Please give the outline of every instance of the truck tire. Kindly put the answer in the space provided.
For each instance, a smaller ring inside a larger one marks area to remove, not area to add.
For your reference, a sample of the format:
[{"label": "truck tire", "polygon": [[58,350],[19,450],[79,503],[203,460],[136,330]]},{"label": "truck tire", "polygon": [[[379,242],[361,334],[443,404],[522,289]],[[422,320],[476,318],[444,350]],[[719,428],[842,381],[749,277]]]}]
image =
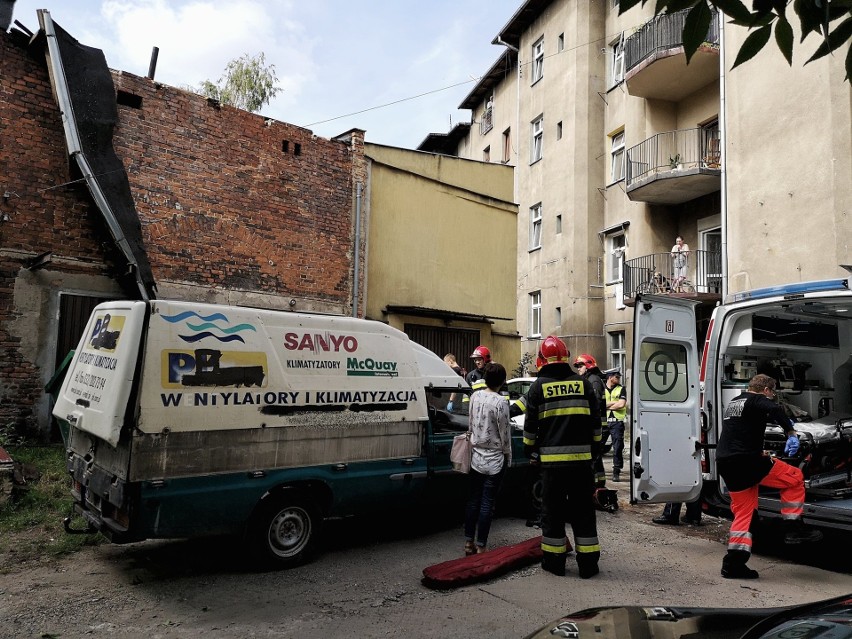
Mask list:
[{"label": "truck tire", "polygon": [[290,568],[303,563],[312,553],[321,529],[322,519],[319,509],[305,494],[292,491],[285,491],[278,495],[267,498],[268,503],[261,504],[250,525],[248,539],[249,549],[261,568]]}]

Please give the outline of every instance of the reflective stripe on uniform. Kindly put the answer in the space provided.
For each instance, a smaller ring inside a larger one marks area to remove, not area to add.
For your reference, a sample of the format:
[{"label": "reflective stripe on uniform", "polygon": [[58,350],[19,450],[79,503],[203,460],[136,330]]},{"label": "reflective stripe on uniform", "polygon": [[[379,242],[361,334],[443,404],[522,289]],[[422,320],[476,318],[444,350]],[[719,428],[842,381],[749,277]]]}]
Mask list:
[{"label": "reflective stripe on uniform", "polygon": [[737,531],[731,530],[729,534],[728,550],[743,550],[750,553],[752,548],[752,536],[750,532],[746,531]]},{"label": "reflective stripe on uniform", "polygon": [[558,554],[563,554],[567,553],[567,537],[557,538],[551,538],[542,536],[541,545],[542,551]]},{"label": "reflective stripe on uniform", "polygon": [[600,547],[598,537],[575,537],[576,551],[578,553],[587,553],[600,552]]},{"label": "reflective stripe on uniform", "polygon": [[514,406],[516,406],[521,412],[525,413],[527,409],[527,407],[524,401],[524,397],[522,397],[514,401]]},{"label": "reflective stripe on uniform", "polygon": [[591,460],[592,458],[591,452],[560,452],[562,453],[544,452],[547,450],[553,450],[553,448],[548,448],[540,450],[540,461],[543,463],[548,463],[570,461],[582,461]]}]

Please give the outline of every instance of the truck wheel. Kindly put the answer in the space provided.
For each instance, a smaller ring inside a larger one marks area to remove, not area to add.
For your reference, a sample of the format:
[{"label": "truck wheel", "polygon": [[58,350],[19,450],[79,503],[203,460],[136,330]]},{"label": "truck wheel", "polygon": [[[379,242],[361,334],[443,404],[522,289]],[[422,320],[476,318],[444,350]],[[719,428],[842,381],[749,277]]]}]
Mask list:
[{"label": "truck wheel", "polygon": [[271,498],[268,504],[261,506],[251,525],[249,538],[250,548],[257,560],[265,567],[289,568],[303,563],[310,555],[315,545],[321,526],[322,520],[319,511],[307,497],[301,494],[284,492],[281,496]]}]

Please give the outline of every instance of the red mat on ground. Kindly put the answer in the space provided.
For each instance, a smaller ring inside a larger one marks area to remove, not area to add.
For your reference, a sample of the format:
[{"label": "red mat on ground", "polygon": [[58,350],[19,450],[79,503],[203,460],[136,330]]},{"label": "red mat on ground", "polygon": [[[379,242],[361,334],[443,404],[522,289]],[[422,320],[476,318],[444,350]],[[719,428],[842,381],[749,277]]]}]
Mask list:
[{"label": "red mat on ground", "polygon": [[[528,540],[508,546],[496,548],[484,553],[465,556],[428,567],[423,570],[423,584],[431,588],[452,588],[496,577],[509,571],[532,564],[540,560],[542,556],[541,545],[541,537],[537,536]],[[569,552],[573,549],[569,546]]]}]

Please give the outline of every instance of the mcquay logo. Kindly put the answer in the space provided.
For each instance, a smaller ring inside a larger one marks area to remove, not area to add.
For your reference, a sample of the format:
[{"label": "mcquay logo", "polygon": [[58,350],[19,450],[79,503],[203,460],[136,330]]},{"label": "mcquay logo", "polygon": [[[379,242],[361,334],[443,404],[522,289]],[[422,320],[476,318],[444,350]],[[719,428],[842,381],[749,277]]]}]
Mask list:
[{"label": "mcquay logo", "polygon": [[397,362],[375,360],[371,358],[359,359],[350,356],[347,360],[347,376],[369,376],[392,377],[397,377],[399,374],[397,370]]}]

